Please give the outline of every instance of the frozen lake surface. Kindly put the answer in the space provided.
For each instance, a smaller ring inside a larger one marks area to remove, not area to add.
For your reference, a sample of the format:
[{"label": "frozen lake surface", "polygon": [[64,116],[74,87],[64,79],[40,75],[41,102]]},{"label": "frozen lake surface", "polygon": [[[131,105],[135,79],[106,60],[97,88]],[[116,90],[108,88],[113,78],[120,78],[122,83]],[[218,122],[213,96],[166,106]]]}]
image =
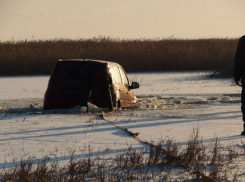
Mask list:
[{"label": "frozen lake surface", "polygon": [[[85,113],[83,108],[78,106],[67,110],[58,110],[42,111],[43,96],[47,87],[49,76],[0,77],[0,122],[1,126],[0,133],[1,137],[0,142],[1,149],[0,156],[0,167],[8,167],[13,166],[13,161],[18,162],[22,159],[26,159],[32,155],[35,159],[40,159],[46,156],[50,156],[51,160],[57,160],[64,163],[70,158],[71,152],[75,152],[74,157],[78,158],[89,155],[89,149],[92,148],[94,153],[102,153],[109,158],[112,158],[116,153],[128,150],[129,146],[137,150],[147,150],[147,146],[141,143],[130,136],[125,131],[118,129],[115,125],[129,130],[135,133],[140,133],[139,138],[145,141],[152,142],[157,142],[162,139],[170,138],[180,145],[185,145],[188,141],[193,129],[198,129],[204,143],[214,142],[216,138],[225,145],[243,146],[242,145],[244,139],[240,134],[243,129],[242,124],[242,117],[240,109],[240,96],[241,88],[234,85],[232,79],[209,79],[206,72],[188,72],[180,73],[163,72],[159,73],[134,73],[128,74],[131,81],[138,81],[141,87],[135,91],[139,102],[135,106],[110,112],[94,106],[90,107],[89,113]],[[99,117],[102,113],[108,122]],[[242,161],[239,168],[243,168],[245,163]]]}]

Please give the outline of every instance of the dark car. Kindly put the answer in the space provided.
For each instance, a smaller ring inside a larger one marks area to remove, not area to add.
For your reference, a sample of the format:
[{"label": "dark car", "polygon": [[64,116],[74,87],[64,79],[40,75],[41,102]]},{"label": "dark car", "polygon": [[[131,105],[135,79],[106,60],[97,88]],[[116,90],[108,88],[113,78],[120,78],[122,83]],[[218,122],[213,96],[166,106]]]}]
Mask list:
[{"label": "dark car", "polygon": [[137,99],[132,89],[140,88],[138,82],[133,82],[130,86],[128,78],[124,70],[118,63],[106,61],[96,60],[68,59],[64,59],[58,60],[54,67],[49,80],[48,87],[44,97],[44,101],[43,110],[63,108],[69,108],[78,105],[84,106],[88,107],[87,103],[89,102],[99,107],[103,108],[107,108],[112,111],[114,107],[118,108],[122,107],[126,107],[137,103]]}]

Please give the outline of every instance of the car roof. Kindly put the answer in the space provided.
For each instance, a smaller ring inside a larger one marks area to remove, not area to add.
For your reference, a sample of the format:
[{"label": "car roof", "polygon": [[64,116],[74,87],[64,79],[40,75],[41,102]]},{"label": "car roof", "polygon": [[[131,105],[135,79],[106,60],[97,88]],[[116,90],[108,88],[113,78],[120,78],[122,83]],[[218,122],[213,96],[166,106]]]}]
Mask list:
[{"label": "car roof", "polygon": [[108,63],[112,64],[119,65],[118,63],[109,61],[101,60],[86,59],[59,59],[59,61],[89,61],[103,63]]}]

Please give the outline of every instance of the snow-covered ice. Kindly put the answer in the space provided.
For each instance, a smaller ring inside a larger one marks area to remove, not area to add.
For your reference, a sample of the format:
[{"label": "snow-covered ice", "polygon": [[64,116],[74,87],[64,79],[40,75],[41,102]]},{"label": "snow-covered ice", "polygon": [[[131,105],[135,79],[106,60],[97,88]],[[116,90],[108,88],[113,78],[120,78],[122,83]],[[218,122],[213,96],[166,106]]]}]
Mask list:
[{"label": "snow-covered ice", "polygon": [[[209,72],[181,72],[177,73],[167,72],[152,72],[148,73],[132,73],[128,74],[130,81],[138,81],[140,84],[140,89],[135,89],[135,93],[138,95],[144,94],[146,95],[165,94],[163,95],[170,94],[176,95],[187,94],[209,94],[240,93],[240,89],[234,85],[231,79],[207,79]],[[0,77],[0,100],[32,98],[43,98],[45,92],[48,84],[49,76],[27,76],[17,77]]]},{"label": "snow-covered ice", "polygon": [[0,144],[1,148],[0,155],[0,167],[6,167],[11,166],[13,161],[17,162],[32,156],[37,160],[45,156],[49,156],[54,160],[58,160],[64,162],[69,159],[71,152],[75,152],[75,157],[82,157],[88,155],[90,148],[95,153],[101,153],[110,156],[118,152],[126,151],[130,147],[137,149],[146,149],[147,147],[130,136],[127,133],[102,119],[99,115],[103,113],[104,117],[118,126],[126,128],[131,131],[140,133],[139,137],[143,140],[156,142],[161,139],[170,138],[181,145],[185,145],[193,129],[199,129],[204,143],[213,142],[217,136],[220,142],[225,143],[241,144],[244,139],[240,134],[242,130],[242,123],[240,107],[240,96],[241,88],[235,85],[231,79],[211,79],[207,77],[208,72],[181,72],[177,73],[171,72],[156,72],[151,73],[132,73],[128,74],[131,81],[138,81],[140,84],[140,88],[135,90],[139,102],[136,106],[110,112],[105,111],[95,106],[91,106],[89,113],[84,113],[84,109],[78,106],[69,110],[60,110],[42,111],[42,101],[48,82],[49,76],[0,77],[0,122],[1,126],[0,131]]}]

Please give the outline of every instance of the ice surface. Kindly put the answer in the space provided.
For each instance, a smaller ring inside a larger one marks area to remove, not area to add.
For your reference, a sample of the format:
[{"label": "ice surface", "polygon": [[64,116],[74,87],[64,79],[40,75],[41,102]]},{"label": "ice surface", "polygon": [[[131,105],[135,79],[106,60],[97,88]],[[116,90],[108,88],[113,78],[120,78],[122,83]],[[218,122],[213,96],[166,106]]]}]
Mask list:
[{"label": "ice surface", "polygon": [[[155,95],[165,95],[198,94],[240,94],[241,88],[237,86],[233,83],[232,79],[213,79],[207,78],[208,72],[148,72],[146,73],[129,73],[128,76],[131,81],[138,81],[140,85],[140,88],[134,90],[137,95],[147,95],[147,97],[155,97]],[[0,100],[6,100],[34,98],[43,98],[45,92],[48,84],[49,76],[33,76],[11,77],[0,77]]]},{"label": "ice surface", "polygon": [[[30,156],[40,159],[45,156],[50,156],[52,160],[57,160],[61,162],[67,163],[71,155],[71,151],[75,151],[74,157],[78,158],[89,155],[89,148],[92,148],[95,154],[103,153],[105,157],[114,158],[116,153],[128,150],[129,146],[136,150],[143,149],[143,150],[148,148],[112,124],[125,128],[133,132],[140,132],[139,137],[143,140],[150,141],[159,141],[160,139],[173,138],[175,142],[181,145],[185,145],[188,140],[193,128],[199,128],[203,142],[208,145],[211,142],[215,142],[215,136],[223,144],[231,144],[235,146],[241,146],[245,139],[239,135],[243,128],[242,116],[240,109],[240,96],[241,88],[234,85],[231,79],[208,79],[205,72],[173,73],[160,72],[162,73],[136,73],[128,74],[130,78],[138,78],[133,81],[139,81],[140,88],[134,90],[138,99],[138,103],[134,106],[109,112],[105,109],[99,108],[89,103],[89,109],[87,114],[85,107],[78,106],[68,109],[62,109],[46,111],[42,111],[43,97],[44,93],[47,87],[48,80],[48,76],[33,77],[0,77],[0,122],[1,126],[0,131],[0,144],[1,148],[0,155],[0,167],[8,167],[13,165],[13,161],[19,162],[22,159],[26,159]],[[113,124],[101,118],[101,113],[109,121],[113,122]],[[240,164],[245,164],[242,160]]]}]

